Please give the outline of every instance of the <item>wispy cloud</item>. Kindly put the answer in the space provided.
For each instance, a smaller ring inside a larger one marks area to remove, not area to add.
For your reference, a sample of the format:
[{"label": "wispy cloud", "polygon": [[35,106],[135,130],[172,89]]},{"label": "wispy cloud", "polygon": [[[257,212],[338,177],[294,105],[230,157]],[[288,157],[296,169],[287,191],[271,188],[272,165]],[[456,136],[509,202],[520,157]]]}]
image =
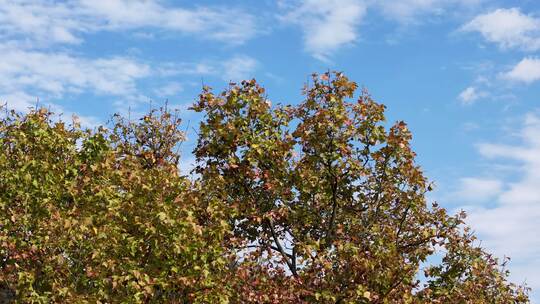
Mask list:
[{"label": "wispy cloud", "polygon": [[54,43],[78,43],[82,40],[75,36],[75,31],[79,32],[89,30],[80,16],[72,15],[72,6],[65,3],[56,3],[44,1],[18,1],[0,0],[0,35],[5,39],[29,39],[33,42],[39,41],[41,42],[50,41]]},{"label": "wispy cloud", "polygon": [[[477,231],[485,246],[500,256],[506,255],[515,258],[511,268],[514,278],[527,279],[527,283],[534,289],[540,288],[540,279],[533,270],[540,269],[540,239],[537,234],[539,228],[540,210],[540,116],[531,113],[525,116],[522,127],[516,131],[520,143],[513,145],[486,143],[478,144],[478,152],[487,159],[492,161],[505,160],[506,165],[510,159],[515,162],[514,168],[518,175],[514,180],[504,176],[501,180],[480,177],[464,182],[462,189],[462,193],[469,193],[473,197],[478,196],[475,192],[492,193],[483,198],[492,201],[491,208],[473,204],[464,207],[469,213],[468,223]],[[493,163],[494,168],[498,165]]]},{"label": "wispy cloud", "polygon": [[224,61],[221,66],[222,74],[222,79],[226,81],[239,81],[249,79],[254,77],[253,73],[256,69],[258,65],[258,61],[253,58],[245,55],[238,55]]},{"label": "wispy cloud", "polygon": [[418,23],[417,16],[426,13],[435,13],[439,14],[442,12],[444,5],[443,1],[433,0],[405,0],[401,1],[385,0],[374,1],[374,5],[379,8],[384,16],[402,23]]},{"label": "wispy cloud", "polygon": [[425,22],[425,15],[430,15],[441,16],[446,14],[450,11],[463,11],[463,9],[474,8],[484,1],[482,0],[402,0],[398,1],[392,0],[369,0],[370,5],[378,9],[382,15],[391,20],[397,21],[402,24],[419,24]]},{"label": "wispy cloud", "polygon": [[0,87],[4,92],[30,89],[60,97],[67,92],[79,92],[90,89],[96,93],[111,94],[127,94],[135,90],[135,80],[148,76],[151,69],[146,65],[125,57],[115,57],[99,59],[87,59],[60,52],[45,52],[24,50],[0,45],[0,53],[2,53],[2,60],[0,64]]},{"label": "wispy cloud", "polygon": [[483,91],[479,91],[476,87],[470,86],[465,89],[458,95],[458,99],[460,100],[462,104],[467,105],[472,104],[479,99],[487,96],[487,93]]},{"label": "wispy cloud", "polygon": [[277,2],[284,13],[280,17],[281,21],[299,26],[302,30],[305,50],[318,60],[329,61],[332,55],[341,48],[351,45],[358,41],[361,31],[360,26],[368,13],[375,12],[390,20],[395,21],[401,25],[417,24],[424,23],[426,15],[432,15],[441,16],[452,9],[453,11],[476,7],[485,0],[364,0],[363,0],[281,0]]},{"label": "wispy cloud", "polygon": [[503,183],[499,180],[491,178],[466,177],[460,179],[459,190],[456,194],[458,198],[469,203],[480,203],[485,202],[490,199],[494,198],[502,191]]},{"label": "wispy cloud", "polygon": [[175,6],[165,6],[156,0],[111,0],[105,1],[83,0],[70,0],[63,2],[48,0],[37,1],[25,0],[0,0],[0,37],[12,39],[32,39],[34,43],[82,43],[81,35],[88,32],[130,30],[144,28],[151,28],[193,35],[199,38],[221,41],[233,44],[243,43],[254,36],[258,31],[255,17],[243,10],[226,7],[206,7],[186,8]]},{"label": "wispy cloud", "polygon": [[503,65],[498,65],[492,62],[485,62],[466,66],[462,69],[473,73],[474,78],[470,84],[457,95],[457,99],[465,106],[473,104],[480,100],[495,101],[504,102],[507,107],[514,103],[521,102],[516,98],[515,91],[516,87],[521,84],[530,84],[540,80],[540,59],[534,56],[530,56],[524,58],[516,63],[515,61],[509,64]]},{"label": "wispy cloud", "polygon": [[6,104],[9,109],[17,110],[15,111],[25,112],[29,109],[34,107],[38,104],[38,100],[39,100],[37,96],[33,96],[25,92],[13,90],[9,92],[3,92],[0,96],[0,104],[2,105]]},{"label": "wispy cloud", "polygon": [[157,67],[155,69],[157,74],[163,77],[168,77],[180,75],[213,76],[218,77],[225,81],[239,81],[249,79],[255,77],[254,73],[261,64],[254,58],[244,54],[237,54],[230,57],[210,60],[204,60],[200,62],[162,63]]},{"label": "wispy cloud", "polygon": [[302,0],[287,13],[280,17],[283,21],[300,26],[303,32],[305,50],[320,60],[327,61],[330,55],[340,47],[354,43],[358,38],[358,28],[366,12],[366,5],[364,1],[356,0]]},{"label": "wispy cloud", "polygon": [[2,56],[0,63],[0,102],[8,102],[11,107],[22,111],[33,105],[39,97],[43,105],[50,105],[51,99],[60,99],[69,94],[88,94],[105,96],[113,101],[121,98],[122,102],[113,102],[114,107],[124,112],[127,108],[135,109],[139,103],[152,99],[142,93],[139,84],[140,80],[157,79],[166,83],[153,92],[158,98],[171,97],[182,91],[183,87],[182,83],[170,79],[180,75],[202,75],[236,81],[253,77],[253,73],[258,64],[256,60],[248,56],[239,55],[210,62],[196,63],[149,63],[133,57],[117,56],[98,58],[90,58],[65,51],[33,50],[22,49],[10,44],[0,44],[0,52]]},{"label": "wispy cloud", "polygon": [[93,128],[103,123],[97,118],[93,116],[76,114],[76,113],[65,108],[57,104],[49,102],[43,103],[37,96],[33,96],[22,91],[14,91],[16,92],[0,93],[0,104],[5,105],[10,109],[20,112],[26,112],[37,107],[46,107],[54,113],[60,115],[55,118],[60,118],[65,121],[69,121],[75,116],[82,127]]},{"label": "wispy cloud", "polygon": [[479,15],[463,26],[462,30],[468,32],[478,32],[489,42],[497,44],[503,49],[515,48],[530,51],[535,51],[540,49],[540,19],[532,16],[524,14],[517,8],[512,8],[508,9],[500,8],[484,14]]},{"label": "wispy cloud", "polygon": [[[61,98],[68,94],[90,93],[96,95],[104,95],[125,101],[112,103],[118,108],[130,107],[142,100],[149,100],[136,84],[142,79],[157,78],[164,79],[178,75],[212,75],[217,77],[246,74],[253,68],[255,60],[247,57],[242,61],[236,57],[232,59],[222,58],[225,63],[185,62],[178,63],[156,62],[150,63],[133,56],[120,55],[90,56],[69,49],[71,45],[84,43],[89,35],[101,32],[124,32],[151,31],[152,35],[168,32],[197,39],[220,41],[230,45],[243,43],[258,33],[258,26],[254,16],[244,10],[227,6],[193,6],[167,5],[158,0],[111,0],[107,1],[77,0],[58,1],[52,0],[0,0],[0,51],[2,58],[0,62],[0,94],[4,101],[8,101],[12,107],[23,110],[34,103],[38,96],[45,104],[53,98]],[[182,86],[169,80],[167,85],[160,88],[160,93],[168,96],[178,93]]]},{"label": "wispy cloud", "polygon": [[176,95],[183,91],[184,88],[182,84],[177,82],[170,82],[154,90],[154,94],[159,97],[171,97]]}]

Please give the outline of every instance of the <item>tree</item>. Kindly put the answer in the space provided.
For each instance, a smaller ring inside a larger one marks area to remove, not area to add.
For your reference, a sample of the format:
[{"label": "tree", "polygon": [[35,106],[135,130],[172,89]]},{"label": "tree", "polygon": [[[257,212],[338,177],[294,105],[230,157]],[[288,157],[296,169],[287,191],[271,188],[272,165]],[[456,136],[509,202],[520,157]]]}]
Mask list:
[{"label": "tree", "polygon": [[11,112],[0,124],[0,188],[0,280],[8,290],[14,291],[18,302],[96,303],[137,302],[164,302],[171,299],[200,302],[220,302],[226,297],[220,276],[226,273],[228,262],[225,258],[223,239],[228,227],[220,210],[211,202],[204,205],[200,203],[202,191],[179,174],[177,167],[178,155],[174,153],[174,148],[184,135],[178,131],[179,120],[166,111],[152,112],[136,123],[115,116],[112,130],[82,131],[76,124],[68,126],[62,122],[54,122],[50,113],[43,109],[23,116]]},{"label": "tree", "polygon": [[[357,85],[338,72],[313,75],[313,83],[304,89],[305,100],[296,106],[271,105],[263,89],[253,80],[232,85],[218,96],[206,86],[192,109],[203,114],[195,155],[197,164],[192,180],[178,174],[179,156],[175,149],[183,138],[178,117],[165,109],[153,111],[135,123],[115,115],[112,129],[82,130],[77,126],[52,121],[51,113],[41,110],[25,115],[9,113],[0,124],[0,282],[18,301],[93,302],[302,303],[528,303],[527,288],[508,283],[505,265],[480,248],[464,222],[464,213],[452,216],[436,204],[428,204],[425,195],[432,187],[414,161],[415,155],[410,146],[411,133],[404,122],[398,122],[387,130],[384,124],[384,106],[375,102],[365,90],[352,102]],[[421,269],[432,255],[442,258],[440,263]]]}]

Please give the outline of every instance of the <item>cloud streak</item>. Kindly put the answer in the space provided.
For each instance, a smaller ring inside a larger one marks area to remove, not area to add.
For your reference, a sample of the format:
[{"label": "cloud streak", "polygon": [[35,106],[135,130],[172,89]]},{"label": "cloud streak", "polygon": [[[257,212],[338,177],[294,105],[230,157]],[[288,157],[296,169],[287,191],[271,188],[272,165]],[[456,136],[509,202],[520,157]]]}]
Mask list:
[{"label": "cloud streak", "polygon": [[237,55],[225,61],[221,64],[221,68],[223,71],[222,75],[222,79],[226,81],[239,81],[254,78],[254,73],[256,69],[259,64],[255,59],[249,56],[243,55]]},{"label": "cloud streak", "polygon": [[520,143],[513,145],[486,143],[482,143],[477,146],[479,153],[488,160],[495,161],[502,160],[515,162],[514,168],[518,175],[515,179],[494,180],[493,178],[485,178],[479,177],[465,182],[460,193],[467,193],[474,197],[481,193],[489,194],[483,200],[492,200],[494,207],[475,204],[474,200],[470,200],[470,205],[462,207],[469,213],[468,223],[477,231],[484,245],[499,256],[508,255],[515,259],[511,266],[513,278],[527,279],[527,283],[534,289],[540,288],[540,279],[534,270],[540,269],[540,239],[537,234],[540,216],[540,117],[530,112],[523,121],[523,125],[517,132]]},{"label": "cloud streak", "polygon": [[255,36],[258,31],[254,16],[240,9],[221,7],[207,7],[185,8],[174,6],[164,6],[154,0],[111,0],[105,1],[83,0],[71,0],[63,2],[47,0],[38,1],[20,0],[0,0],[0,37],[7,39],[31,39],[33,43],[39,43],[43,45],[49,43],[76,44],[82,42],[81,34],[103,31],[119,31],[149,28],[180,33],[195,36],[200,38],[235,44],[241,44]]},{"label": "cloud streak", "polygon": [[246,55],[237,55],[218,61],[195,63],[186,62],[182,63],[148,63],[133,57],[117,56],[98,58],[90,58],[66,52],[21,49],[9,44],[0,44],[0,52],[2,56],[0,63],[0,102],[7,102],[13,108],[23,111],[35,105],[37,98],[41,100],[43,105],[53,105],[49,102],[53,99],[60,99],[69,94],[76,95],[86,93],[116,99],[122,98],[122,102],[113,103],[117,109],[123,109],[127,106],[134,108],[142,101],[151,99],[140,92],[139,81],[151,79],[167,82],[152,92],[159,98],[175,96],[183,90],[183,83],[170,79],[182,75],[205,75],[222,79],[228,81],[237,81],[252,77],[258,63],[255,59]]},{"label": "cloud streak", "polygon": [[470,86],[469,86],[460,93],[458,97],[462,104],[467,105],[472,104],[479,99],[487,96],[487,92],[479,91],[476,87]]},{"label": "cloud streak", "polygon": [[149,66],[125,57],[115,57],[95,59],[90,59],[73,56],[67,53],[53,52],[54,53],[24,50],[0,45],[0,51],[3,57],[0,63],[0,87],[3,91],[32,90],[60,97],[67,92],[78,93],[87,90],[100,94],[106,94],[119,95],[132,93],[135,89],[135,82],[139,79],[149,76],[150,72]]}]

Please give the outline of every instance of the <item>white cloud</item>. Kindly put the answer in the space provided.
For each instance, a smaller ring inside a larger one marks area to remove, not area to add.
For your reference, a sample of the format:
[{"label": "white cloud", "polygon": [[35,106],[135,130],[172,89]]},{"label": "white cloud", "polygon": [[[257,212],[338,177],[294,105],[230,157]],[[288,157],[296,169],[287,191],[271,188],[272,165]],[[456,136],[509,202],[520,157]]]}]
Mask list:
[{"label": "white cloud", "polygon": [[[227,6],[196,6],[184,7],[172,4],[168,5],[159,0],[111,0],[107,1],[79,0],[56,1],[52,0],[0,0],[0,55],[0,96],[18,110],[24,110],[35,103],[37,96],[45,101],[55,98],[61,98],[69,94],[86,93],[121,97],[123,101],[114,103],[117,108],[131,107],[149,98],[140,92],[136,82],[151,77],[167,78],[177,75],[207,75],[237,78],[251,74],[257,63],[255,59],[245,56],[237,56],[228,60],[194,63],[161,63],[150,65],[130,56],[111,56],[92,58],[71,52],[64,48],[59,49],[57,45],[80,44],[87,35],[103,31],[149,32],[154,35],[165,31],[235,44],[242,43],[251,38],[258,32],[254,16],[245,11]],[[172,96],[182,90],[181,84],[171,82],[159,89],[161,95]]]},{"label": "white cloud", "polygon": [[540,59],[533,57],[524,58],[509,71],[501,75],[505,79],[527,83],[531,83],[535,81],[540,80]]},{"label": "white cloud", "polygon": [[0,37],[6,37],[12,39],[31,39],[35,42],[46,43],[81,43],[80,35],[84,33],[102,31],[113,31],[146,28],[152,28],[195,35],[204,39],[211,39],[234,44],[242,43],[254,36],[257,31],[254,17],[246,12],[236,9],[221,7],[197,7],[191,9],[173,6],[163,6],[158,0],[110,0],[106,1],[84,0],[71,0],[63,2],[48,0],[35,1],[27,0],[0,0]]},{"label": "white cloud", "polygon": [[368,10],[378,11],[385,18],[396,21],[401,24],[414,24],[423,23],[426,14],[437,15],[444,15],[449,12],[451,8],[463,9],[472,8],[479,5],[483,0],[354,0],[278,0],[278,7],[285,13],[279,18],[287,23],[298,25],[302,29],[305,49],[316,58],[323,61],[328,61],[330,56],[340,48],[355,43],[359,37],[359,28]]},{"label": "white cloud", "polygon": [[[138,85],[139,81],[150,78],[167,79],[174,76],[183,75],[207,75],[233,81],[251,78],[258,65],[257,61],[249,56],[239,55],[219,61],[196,63],[160,63],[153,66],[131,57],[122,57],[90,58],[78,56],[65,52],[42,51],[21,49],[14,45],[0,43],[0,52],[2,56],[0,63],[0,103],[8,102],[11,108],[22,111],[34,106],[38,98],[45,104],[51,105],[51,99],[60,99],[69,94],[78,94],[85,93],[110,97],[118,100],[113,103],[117,110],[124,112],[135,110],[141,103],[148,102],[151,98],[142,93]],[[172,97],[183,90],[183,85],[175,81],[169,81],[163,86],[151,92],[159,98]]]},{"label": "white cloud", "polygon": [[471,87],[468,87],[459,94],[458,99],[465,105],[474,103],[477,100],[486,96],[487,96],[487,93],[482,91],[478,91],[478,89],[474,87],[470,86]]},{"label": "white cloud", "polygon": [[0,105],[6,104],[8,108],[21,112],[27,112],[30,108],[34,108],[37,104],[38,100],[38,96],[31,96],[25,92],[19,91],[12,91],[14,92],[6,93],[0,95]]},{"label": "white cloud", "polygon": [[132,93],[135,89],[135,80],[149,76],[150,68],[146,65],[125,57],[117,57],[94,59],[82,58],[59,52],[53,53],[24,50],[0,45],[0,52],[2,56],[0,63],[0,88],[4,92],[22,91],[28,89],[60,97],[67,92],[78,92],[90,90],[96,93],[119,95]]},{"label": "white cloud", "polygon": [[497,196],[502,190],[503,185],[502,182],[496,179],[486,178],[481,178],[468,177],[460,179],[460,189],[457,193],[457,196],[468,203],[475,203],[484,202]]},{"label": "white cloud", "polygon": [[524,14],[517,8],[511,8],[509,9],[497,9],[488,13],[476,16],[473,20],[463,26],[461,30],[469,32],[479,32],[487,41],[498,44],[502,49],[517,48],[530,51],[535,51],[540,49],[540,19],[529,15]]},{"label": "white cloud", "polygon": [[169,97],[174,96],[183,91],[183,85],[179,83],[175,82],[171,82],[155,90],[154,93],[159,97]]},{"label": "white cloud", "polygon": [[246,55],[239,54],[228,58],[224,58],[220,60],[208,60],[197,63],[191,63],[187,62],[181,63],[163,63],[159,66],[155,68],[156,72],[159,76],[166,77],[181,75],[212,76],[217,76],[226,81],[239,81],[254,78],[254,73],[260,65],[258,61],[254,58]]},{"label": "white cloud", "polygon": [[237,9],[223,8],[200,7],[193,9],[188,9],[176,7],[163,7],[158,1],[126,0],[110,0],[106,1],[84,0],[79,0],[82,11],[86,11],[106,22],[106,27],[114,29],[148,27],[152,27],[194,34],[201,34],[206,38],[233,43],[241,43],[253,36],[256,32],[255,17]]},{"label": "white cloud", "polygon": [[245,55],[237,55],[223,62],[222,66],[223,74],[222,79],[226,81],[237,81],[246,80],[254,77],[253,73],[257,67],[258,63],[255,59]]},{"label": "white cloud", "polygon": [[465,207],[469,215],[468,222],[478,233],[483,245],[500,257],[507,255],[513,259],[510,269],[515,280],[521,280],[526,279],[528,284],[534,289],[540,288],[540,276],[530,269],[540,269],[540,239],[537,234],[540,228],[540,117],[534,114],[528,114],[525,118],[522,127],[517,133],[521,142],[515,145],[510,145],[486,143],[478,145],[479,152],[486,158],[494,160],[512,160],[517,163],[514,168],[518,173],[518,177],[514,180],[507,179],[502,186],[496,184],[492,185],[494,190],[493,197],[494,207]]},{"label": "white cloud", "polygon": [[[79,20],[80,16],[78,16],[71,6],[65,3],[56,3],[45,1],[20,1],[0,0],[0,37],[8,38],[22,38],[26,39],[30,38],[35,41],[48,41],[62,43],[79,43],[81,40],[75,36],[74,31],[84,31],[88,30],[84,20]],[[25,35],[21,37],[19,35]]]},{"label": "white cloud", "polygon": [[210,75],[219,73],[218,69],[216,68],[216,64],[208,61],[207,62],[189,63],[185,62],[181,63],[163,63],[158,67],[156,67],[156,71],[160,76],[167,77],[181,75]]},{"label": "white cloud", "polygon": [[330,55],[340,47],[353,43],[358,39],[358,27],[366,11],[366,6],[363,1],[357,0],[303,0],[281,19],[287,22],[299,25],[303,32],[305,49],[316,58],[323,61],[327,60]]},{"label": "white cloud", "polygon": [[[51,101],[55,99],[60,99],[69,94],[87,93],[97,95],[103,95],[119,97],[123,99],[122,106],[134,100],[143,100],[138,92],[137,81],[150,76],[155,72],[147,65],[129,57],[87,58],[81,57],[65,52],[60,52],[29,50],[9,44],[5,45],[0,44],[0,52],[2,56],[0,63],[0,102],[6,102],[11,109],[25,112],[30,108],[35,106],[38,99],[40,100],[39,105],[51,108],[54,112],[71,115],[69,110]],[[94,126],[98,123],[94,118],[79,115],[84,126]]]},{"label": "white cloud", "polygon": [[423,13],[442,13],[442,1],[434,0],[405,0],[401,1],[387,0],[383,0],[381,1],[376,1],[374,5],[378,6],[382,13],[389,18],[394,19],[400,22],[409,23],[416,23],[416,15]]},{"label": "white cloud", "polygon": [[[32,109],[43,107],[47,108],[57,115],[63,115],[61,116],[52,117],[57,119],[60,118],[65,121],[70,121],[73,116],[76,116],[81,126],[89,128],[96,127],[102,123],[96,118],[92,116],[86,116],[77,115],[73,112],[68,110],[61,106],[54,103],[40,101],[37,96],[32,96],[24,92],[19,91],[6,94],[0,95],[0,105],[5,106],[10,110],[13,110],[25,113]],[[1,112],[0,116],[4,114]]]},{"label": "white cloud", "polygon": [[453,7],[464,8],[474,7],[484,1],[482,0],[402,0],[398,1],[394,0],[372,0],[371,5],[379,9],[384,16],[388,18],[404,24],[414,24],[421,23],[421,20],[426,18],[421,18],[418,16],[427,14],[438,15],[442,15],[448,12],[449,8]]}]

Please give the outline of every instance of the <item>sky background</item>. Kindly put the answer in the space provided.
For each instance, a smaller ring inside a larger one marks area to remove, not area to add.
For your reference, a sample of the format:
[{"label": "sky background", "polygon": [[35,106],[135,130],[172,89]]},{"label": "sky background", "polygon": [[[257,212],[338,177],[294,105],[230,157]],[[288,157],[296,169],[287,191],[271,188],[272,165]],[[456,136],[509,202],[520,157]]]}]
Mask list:
[{"label": "sky background", "polygon": [[540,128],[540,5],[539,1],[453,0],[344,0],[222,1],[112,0],[34,1],[0,0],[0,101],[17,110],[25,111],[39,103],[69,118],[76,113],[84,125],[91,127],[105,123],[114,112],[136,116],[168,100],[170,106],[184,110],[182,116],[189,125],[188,142],[183,145],[186,166],[194,160],[189,154],[194,145],[194,129],[200,117],[186,110],[197,97],[203,83],[218,91],[227,87],[228,82],[255,77],[267,90],[270,99],[276,103],[294,104],[302,100],[300,90],[311,73],[337,69],[368,89],[375,100],[387,105],[388,123],[405,119],[413,133],[413,146],[418,154],[418,162],[437,188],[429,197],[452,211],[467,210],[468,221],[482,241],[483,246],[500,257],[511,256],[512,281],[533,287],[533,303],[540,303]]}]

